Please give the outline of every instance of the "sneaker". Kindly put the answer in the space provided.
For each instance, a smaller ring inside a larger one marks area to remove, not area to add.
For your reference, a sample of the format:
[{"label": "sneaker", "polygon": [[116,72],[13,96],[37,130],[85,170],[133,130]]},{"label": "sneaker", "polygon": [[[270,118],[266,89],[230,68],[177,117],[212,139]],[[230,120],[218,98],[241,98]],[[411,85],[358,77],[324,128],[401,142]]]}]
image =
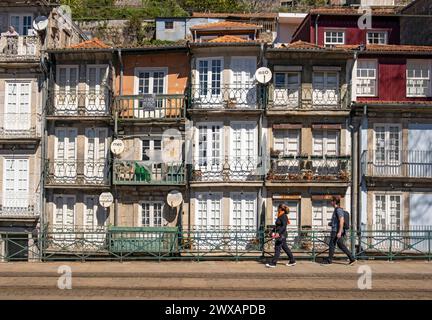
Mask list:
[{"label": "sneaker", "polygon": [[354,265],[357,261],[355,258],[354,260],[350,261],[348,265],[350,266]]},{"label": "sneaker", "polygon": [[296,264],[296,262],[290,263],[292,262],[288,263],[287,262],[286,266],[291,267],[295,266]]},{"label": "sneaker", "polygon": [[328,260],[324,260],[321,264],[323,266],[328,266],[332,264],[333,263]]},{"label": "sneaker", "polygon": [[267,263],[265,266],[268,268],[274,268],[277,266],[275,264]]}]

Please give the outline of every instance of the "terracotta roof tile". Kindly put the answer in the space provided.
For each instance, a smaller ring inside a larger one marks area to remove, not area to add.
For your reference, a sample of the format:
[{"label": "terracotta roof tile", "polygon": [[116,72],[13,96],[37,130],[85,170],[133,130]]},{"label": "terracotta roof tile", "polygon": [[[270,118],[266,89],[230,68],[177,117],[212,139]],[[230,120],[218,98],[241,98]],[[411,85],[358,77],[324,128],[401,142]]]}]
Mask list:
[{"label": "terracotta roof tile", "polygon": [[109,46],[99,39],[98,38],[94,38],[91,40],[85,41],[78,44],[73,45],[68,47],[68,48],[73,49],[103,49],[110,48],[110,46]]},{"label": "terracotta roof tile", "polygon": [[[365,46],[365,52],[403,52],[401,53],[410,52],[417,52],[432,53],[432,46],[426,46],[404,45],[385,45],[371,44]],[[345,49],[350,50],[355,50],[361,47],[358,45],[336,45],[335,48]]]},{"label": "terracotta roof tile", "polygon": [[283,44],[282,47],[290,48],[303,49],[319,49],[323,47],[321,47],[312,43],[299,40],[295,42],[287,44]]},{"label": "terracotta roof tile", "polygon": [[[363,11],[359,9],[355,8],[337,7],[323,7],[321,8],[315,8],[310,10],[310,14],[314,14],[335,15],[363,15]],[[399,13],[402,7],[376,7],[371,9],[373,15],[393,15]]]},{"label": "terracotta roof tile", "polygon": [[193,12],[191,17],[198,18],[226,18],[230,17],[235,18],[257,18],[264,19],[277,18],[278,14],[276,13],[267,13],[263,12],[257,13],[213,13],[197,12]]},{"label": "terracotta roof tile", "polygon": [[218,37],[207,42],[216,43],[235,43],[244,42],[248,42],[248,40],[235,36],[225,35],[224,36]]},{"label": "terracotta roof tile", "polygon": [[220,29],[227,30],[231,29],[234,30],[243,29],[250,30],[254,30],[260,27],[259,25],[240,22],[226,21],[223,21],[219,22],[211,23],[193,26],[189,29],[194,30],[216,30]]}]

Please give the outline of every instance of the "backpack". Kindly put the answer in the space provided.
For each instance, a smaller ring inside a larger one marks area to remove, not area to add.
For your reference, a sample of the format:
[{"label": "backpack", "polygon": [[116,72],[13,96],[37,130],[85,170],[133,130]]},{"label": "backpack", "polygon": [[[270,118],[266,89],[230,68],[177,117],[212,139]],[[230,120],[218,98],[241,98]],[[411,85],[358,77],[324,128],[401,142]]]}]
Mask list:
[{"label": "backpack", "polygon": [[344,210],[344,224],[343,229],[345,230],[349,230],[350,228],[350,216],[348,211]]}]

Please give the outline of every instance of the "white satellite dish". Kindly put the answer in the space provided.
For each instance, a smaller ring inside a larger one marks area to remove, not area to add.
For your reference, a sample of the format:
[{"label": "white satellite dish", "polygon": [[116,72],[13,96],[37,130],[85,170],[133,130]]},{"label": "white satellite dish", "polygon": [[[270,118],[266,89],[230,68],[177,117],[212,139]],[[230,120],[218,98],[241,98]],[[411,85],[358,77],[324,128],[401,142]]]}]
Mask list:
[{"label": "white satellite dish", "polygon": [[267,83],[271,80],[272,76],[272,73],[270,69],[266,67],[262,67],[258,69],[257,69],[255,73],[255,77],[258,82],[262,84],[266,84]]},{"label": "white satellite dish", "polygon": [[104,192],[100,194],[99,198],[99,202],[102,207],[107,208],[111,206],[114,200],[113,196],[111,192]]},{"label": "white satellite dish", "polygon": [[111,146],[110,148],[112,153],[115,155],[119,155],[124,151],[125,147],[125,146],[123,141],[119,139],[114,139],[116,140],[112,141]]},{"label": "white satellite dish", "polygon": [[167,202],[170,207],[178,207],[183,201],[183,197],[181,192],[176,190],[172,190],[174,191],[170,191],[167,196]]},{"label": "white satellite dish", "polygon": [[38,32],[40,32],[46,29],[48,26],[49,21],[47,17],[45,16],[38,16],[33,22],[33,29]]}]

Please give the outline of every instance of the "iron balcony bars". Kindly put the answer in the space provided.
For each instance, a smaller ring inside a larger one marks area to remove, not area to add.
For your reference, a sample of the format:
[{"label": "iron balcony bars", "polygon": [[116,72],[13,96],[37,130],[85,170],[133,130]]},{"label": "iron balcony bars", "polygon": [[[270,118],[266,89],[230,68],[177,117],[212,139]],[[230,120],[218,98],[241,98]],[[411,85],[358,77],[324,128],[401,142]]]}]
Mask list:
[{"label": "iron balcony bars", "polygon": [[33,59],[38,59],[40,52],[40,42],[38,36],[8,36],[0,35],[0,61],[3,59],[12,60],[16,60],[32,58]]},{"label": "iron balcony bars", "polygon": [[114,110],[118,113],[118,117],[123,120],[176,120],[185,118],[185,106],[186,102],[185,95],[179,94],[143,94],[139,95],[128,95],[116,97],[114,103]]},{"label": "iron balcony bars", "polygon": [[123,160],[115,159],[113,163],[113,184],[124,185],[147,185],[170,184],[184,184],[186,181],[185,167],[183,163],[153,163],[137,160]]},{"label": "iron balcony bars", "polygon": [[[281,153],[276,157],[272,157],[269,171],[267,175],[266,179],[272,181],[285,181],[289,180],[294,181],[320,181],[325,182],[340,181],[347,182],[350,180],[351,158],[350,156],[332,156],[328,155],[324,156],[292,155],[284,155]],[[275,155],[275,151],[273,151],[273,155]]]},{"label": "iron balcony bars", "polygon": [[52,160],[46,160],[46,185],[110,185],[111,178],[109,161],[108,159],[92,160],[63,160],[56,159]]},{"label": "iron balcony bars", "polygon": [[0,138],[7,139],[16,139],[37,138],[41,136],[40,129],[34,124],[39,122],[40,118],[40,115],[33,113],[25,113],[8,112],[4,113],[0,113]]},{"label": "iron balcony bars", "polygon": [[47,115],[51,116],[72,117],[78,117],[83,116],[90,117],[111,116],[111,107],[113,95],[111,88],[104,86],[100,86],[100,88],[94,88],[90,87],[86,89],[82,90],[77,87],[61,87],[50,89],[48,94],[47,111]]},{"label": "iron balcony bars", "polygon": [[432,178],[432,150],[402,150],[395,147],[394,150],[376,150],[364,151],[361,156],[362,176],[381,177],[394,177],[417,178]]},{"label": "iron balcony bars", "polygon": [[31,193],[27,191],[26,192],[6,191],[0,195],[0,217],[12,217],[10,218],[19,217],[34,217],[39,215],[40,211],[40,194],[33,192]]}]

